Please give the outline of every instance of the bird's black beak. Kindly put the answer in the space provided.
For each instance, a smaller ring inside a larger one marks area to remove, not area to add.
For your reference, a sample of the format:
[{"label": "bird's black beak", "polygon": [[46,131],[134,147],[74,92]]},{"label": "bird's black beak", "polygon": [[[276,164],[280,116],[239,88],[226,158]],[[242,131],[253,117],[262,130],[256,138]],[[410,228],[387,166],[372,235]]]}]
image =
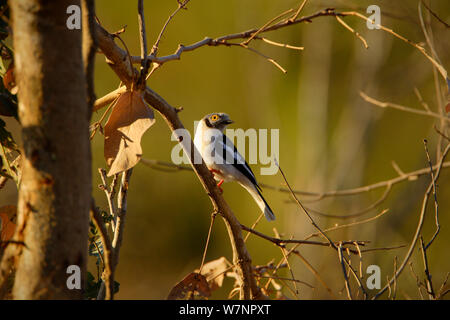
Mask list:
[{"label": "bird's black beak", "polygon": [[227,124],[231,124],[235,122],[230,119],[225,119],[223,122],[223,123],[229,125]]}]

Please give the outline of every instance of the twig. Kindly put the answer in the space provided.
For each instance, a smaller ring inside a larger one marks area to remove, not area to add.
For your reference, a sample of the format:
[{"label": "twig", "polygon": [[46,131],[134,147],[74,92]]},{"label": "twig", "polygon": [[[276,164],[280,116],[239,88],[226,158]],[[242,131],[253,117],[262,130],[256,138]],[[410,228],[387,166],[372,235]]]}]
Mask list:
[{"label": "twig", "polygon": [[302,2],[292,18],[289,19],[293,22],[297,19],[297,18],[303,9],[307,2],[307,0],[303,0],[303,2]]},{"label": "twig", "polygon": [[388,184],[385,191],[384,192],[381,197],[367,207],[350,213],[338,215],[339,214],[331,214],[327,213],[308,207],[304,206],[308,209],[308,211],[318,215],[331,218],[342,219],[346,219],[353,218],[361,216],[375,208],[385,201],[389,194],[391,190],[392,186]]},{"label": "twig", "polygon": [[201,274],[204,264],[208,247],[212,230],[213,225],[217,214],[217,212],[213,212],[211,215],[211,219],[208,233],[204,251],[203,254],[201,264],[199,269],[199,273]]},{"label": "twig", "polygon": [[430,168],[430,174],[433,187],[434,204],[435,210],[435,218],[436,230],[430,241],[426,244],[425,249],[425,250],[429,248],[429,247],[433,242],[439,233],[440,229],[439,216],[439,207],[437,198],[436,185],[432,168],[433,167],[431,161],[429,153],[427,144],[427,140],[424,140],[424,146],[427,158]]},{"label": "twig", "polygon": [[111,184],[111,188],[108,188],[107,181],[106,173],[105,169],[101,168],[98,169],[102,181],[102,185],[99,186],[105,193],[107,199],[110,212],[110,217],[112,218],[111,223],[112,231],[115,232],[115,226],[117,215],[117,211],[116,207],[114,203],[115,193],[115,189],[117,184],[118,178],[117,180],[118,175],[114,175],[113,181]]},{"label": "twig", "polygon": [[[286,253],[286,249],[283,245],[283,247],[279,246],[280,249],[285,260],[289,271],[291,275],[291,280],[295,280],[295,277],[292,268],[288,259],[288,255]],[[295,282],[294,283],[294,294],[297,299],[298,299],[298,289]],[[280,238],[280,236],[276,228],[274,226],[274,230],[276,238]]]},{"label": "twig", "polygon": [[362,37],[360,33],[357,32],[346,23],[345,22],[345,21],[338,16],[336,16],[337,21],[342,25],[348,30],[354,34],[359,39],[360,39],[363,44],[366,50],[367,49],[369,48],[369,47],[366,40]]},{"label": "twig", "polygon": [[145,79],[149,68],[149,64],[147,62],[147,41],[145,25],[144,11],[144,7],[143,0],[138,0],[138,19],[140,40],[141,56],[141,69],[140,76],[138,80],[138,84],[145,86]]},{"label": "twig", "polygon": [[246,46],[260,33],[274,22],[285,16],[290,13],[293,12],[293,9],[290,9],[286,11],[273,18],[265,24],[254,33],[248,38],[245,41],[241,42],[241,45]]},{"label": "twig", "polygon": [[282,280],[291,281],[295,283],[300,283],[305,285],[313,289],[315,289],[315,287],[311,285],[306,282],[296,279],[281,277],[272,276],[268,276],[254,275],[258,278],[265,279]]},{"label": "twig", "polygon": [[[191,157],[191,164],[210,199],[214,207],[214,211],[219,212],[224,218],[232,246],[233,254],[233,263],[236,265],[237,273],[242,281],[242,286],[240,291],[242,299],[261,299],[266,298],[257,285],[253,273],[250,256],[245,246],[239,221],[235,217],[231,209],[221,195],[210,172],[204,163],[195,163],[193,154],[187,152]],[[99,41],[99,47],[111,63],[108,63],[114,71],[126,85],[132,83],[136,70],[128,66],[124,61],[126,58],[126,53],[115,44],[110,34],[99,25],[97,23],[96,30]],[[173,133],[178,129],[185,129],[178,116],[178,110],[169,104],[155,92],[147,87],[144,94],[144,99],[160,113]],[[191,150],[197,151],[191,139],[183,139],[182,144],[185,151]]]},{"label": "twig", "polygon": [[424,108],[425,110],[430,111],[431,111],[427,103],[423,100],[422,95],[421,95],[419,90],[415,87],[414,86],[414,91],[419,101]]},{"label": "twig", "polygon": [[349,300],[353,300],[351,291],[349,281],[346,270],[345,265],[343,260],[342,247],[342,243],[339,243],[338,248],[338,255],[340,263],[342,267],[343,274],[344,276],[345,286]]},{"label": "twig", "polygon": [[300,47],[287,44],[276,42],[263,37],[256,37],[256,39],[259,39],[271,45],[285,48],[290,49],[301,51],[304,50],[304,47]]},{"label": "twig", "polygon": [[332,298],[336,298],[334,294],[327,284],[324,281],[316,269],[301,255],[299,251],[295,250],[292,250],[292,252],[300,258],[305,265],[322,285],[327,291],[331,296]]},{"label": "twig", "polygon": [[[397,280],[398,279],[394,278],[394,285],[392,297],[392,300],[395,300],[396,296],[397,288]],[[394,259],[394,273],[398,272],[397,271],[397,256],[395,256]]]},{"label": "twig", "polygon": [[424,244],[423,238],[424,237],[420,236],[420,243],[422,254],[422,258],[424,266],[424,272],[426,276],[426,279],[427,291],[429,295],[430,300],[433,299],[433,301],[436,297],[433,287],[431,274],[430,273],[428,263],[427,253],[427,249],[425,245]]},{"label": "twig", "polygon": [[267,61],[271,63],[281,71],[286,74],[287,72],[281,65],[272,58],[271,58],[260,52],[255,49],[252,48],[244,45],[239,45],[261,56],[267,60]]},{"label": "twig", "polygon": [[[325,242],[305,240],[295,239],[282,239],[269,236],[241,224],[242,229],[271,242],[278,246],[284,247],[284,244],[301,244],[314,245],[330,247],[336,246],[336,244],[332,242]],[[355,242],[362,246],[370,242],[368,241],[357,241],[349,240],[347,241],[341,241],[342,245],[354,245]]]},{"label": "twig", "polygon": [[396,245],[398,246],[384,247],[371,248],[363,249],[360,251],[363,253],[377,251],[382,251],[393,250],[403,248],[407,246],[405,245]]},{"label": "twig", "polygon": [[[410,246],[406,255],[402,263],[397,271],[392,278],[388,282],[389,285],[393,283],[395,279],[400,275],[406,265],[408,261],[411,256],[418,239],[420,233],[423,225],[428,199],[433,187],[433,185],[438,179],[446,156],[450,149],[450,144],[448,144],[442,155],[437,168],[435,176],[433,180],[429,185],[426,191],[423,199],[421,212],[419,217],[419,221],[416,230],[415,234],[411,242]],[[375,299],[379,298],[387,289],[388,285],[386,285],[372,298]]]},{"label": "twig", "polygon": [[449,278],[450,274],[450,272],[447,272],[446,276],[440,287],[438,291],[437,298],[438,299],[439,299],[443,298],[445,294],[447,294],[450,290],[450,289],[445,290],[445,287]]},{"label": "twig", "polygon": [[[102,218],[95,205],[94,201],[92,201],[91,209],[90,211],[91,219],[94,223],[100,235],[104,250],[103,249],[104,269],[103,275],[102,277],[106,287],[107,288],[106,293],[111,293],[114,289],[114,267],[112,263],[113,259],[113,250],[109,236],[104,224],[103,218]],[[97,296],[97,300],[103,299],[103,294],[102,290],[99,290],[99,295]],[[106,299],[111,300],[112,296],[107,294]],[[99,255],[101,255],[100,251],[97,248]]]},{"label": "twig", "polygon": [[[298,190],[292,190],[296,194],[306,196],[316,197],[315,201],[330,197],[345,196],[351,196],[375,190],[381,188],[389,188],[389,186],[393,186],[406,180],[415,181],[420,176],[429,174],[430,169],[426,167],[421,169],[409,172],[394,178],[382,181],[372,184],[360,187],[348,189],[330,191],[326,192],[314,192]],[[158,167],[165,167],[174,168],[173,172],[180,171],[194,171],[190,166],[178,165],[168,162],[158,160],[141,158],[141,163],[155,169],[161,169]],[[281,192],[290,193],[291,191],[287,188],[274,186],[260,183],[261,187]],[[441,168],[450,168],[450,162],[444,162]],[[434,165],[432,169],[436,171],[439,165]],[[338,218],[339,216],[334,216],[332,217]]]},{"label": "twig", "polygon": [[95,5],[94,0],[81,0],[82,12],[82,49],[84,69],[85,77],[86,81],[87,101],[90,110],[92,110],[95,99],[94,80],[94,70],[95,58],[97,47],[97,43],[95,35]]},{"label": "twig", "polygon": [[[157,57],[154,55],[149,55],[148,59],[153,62],[160,64],[163,64],[169,61],[178,60],[180,59],[183,52],[192,51],[204,46],[222,46],[240,45],[237,43],[229,42],[232,40],[247,39],[257,32],[258,32],[259,28],[255,28],[243,32],[226,35],[216,38],[207,37],[199,41],[187,46],[179,45],[175,53],[167,56]],[[341,13],[336,12],[331,7],[311,15],[299,18],[294,20],[286,19],[280,22],[267,27],[260,31],[259,34],[280,29],[289,26],[304,22],[310,22],[315,18],[327,16],[346,16]],[[138,57],[132,57],[133,63],[140,63],[140,58]],[[256,35],[254,39],[259,39]]]},{"label": "twig", "polygon": [[[118,264],[119,260],[119,254],[122,243],[124,228],[125,221],[127,209],[127,199],[129,184],[132,172],[132,168],[122,173],[122,177],[119,192],[117,198],[117,215],[116,226],[112,243],[113,253],[114,251],[112,264],[113,266],[113,271],[115,270]],[[114,293],[113,288],[107,288],[106,295],[107,301],[109,296],[112,300]]]},{"label": "twig", "polygon": [[[416,281],[416,286],[417,284],[419,294],[422,300],[424,300],[424,298],[422,294],[421,290],[423,286],[423,285],[419,278],[415,272],[413,268],[413,266],[412,262],[409,263],[410,269],[410,270],[412,274]],[[389,283],[389,278],[388,280],[388,285]]]},{"label": "twig", "polygon": [[360,248],[358,244],[356,243],[355,242],[355,246],[357,250],[359,259],[359,275],[361,279],[362,281],[364,276],[363,271],[363,266],[362,253]]},{"label": "twig", "polygon": [[[264,215],[264,213],[261,213],[252,225],[251,228],[251,229],[255,229],[255,228],[260,221]],[[252,233],[248,232],[244,239],[244,242],[246,242],[251,234]]]},{"label": "twig", "polygon": [[421,0],[420,3],[422,3],[429,12],[441,23],[447,28],[450,28],[450,25],[444,21],[434,12],[429,8],[423,0]]},{"label": "twig", "polygon": [[114,99],[109,105],[99,120],[92,124],[91,127],[93,127],[90,137],[90,139],[91,141],[94,137],[98,129],[98,128],[102,127],[102,123],[106,117],[106,116],[115,104],[120,95],[116,95]]},{"label": "twig", "polygon": [[[380,29],[409,44],[417,49],[436,67],[439,71],[445,82],[447,78],[447,73],[446,69],[433,58],[423,47],[416,43],[402,36],[390,29],[382,25],[379,25]],[[345,16],[347,15],[350,16],[355,16],[367,22],[368,21],[372,22],[372,20],[365,16],[360,13],[353,11],[349,12],[342,12],[341,14]]]},{"label": "twig", "polygon": [[[421,2],[420,0],[418,3],[418,14],[421,27],[427,43],[431,51],[433,57],[442,65],[442,63],[439,58],[435,49],[433,39],[433,35],[431,27],[429,31],[428,31],[423,18]],[[433,66],[433,77],[435,90],[436,94],[437,108],[439,114],[444,117],[445,116],[444,111],[441,88],[437,72],[436,66]],[[441,148],[443,140],[442,134],[438,138],[436,150],[436,159],[440,158],[441,154]],[[440,121],[440,127],[444,128],[448,125],[442,118]],[[448,79],[445,80],[448,81]]]},{"label": "twig", "polygon": [[93,107],[93,111],[97,111],[105,106],[110,104],[114,102],[119,96],[127,90],[126,86],[120,86],[119,88],[96,100]]},{"label": "twig", "polygon": [[166,29],[168,25],[175,15],[176,15],[182,8],[183,10],[190,0],[186,0],[182,1],[178,1],[178,6],[176,10],[170,15],[165,23],[158,36],[157,39],[152,47],[150,54],[150,56],[155,56],[156,58],[158,47],[159,49],[159,44]]},{"label": "twig", "polygon": [[360,96],[366,101],[376,106],[383,108],[387,108],[387,107],[399,110],[406,112],[413,113],[425,116],[433,117],[441,120],[450,122],[450,118],[447,117],[431,111],[429,110],[420,110],[411,108],[401,105],[389,102],[382,102],[370,97],[363,92],[360,92]]},{"label": "twig", "polygon": [[[325,229],[322,231],[326,232],[338,230],[344,228],[351,227],[357,225],[363,224],[377,219],[382,216],[386,213],[389,212],[389,209],[386,209],[384,210],[375,216],[364,220],[358,221],[352,223],[341,225],[336,226]],[[316,232],[318,233],[314,233],[305,238],[305,240],[315,237],[320,235],[320,233]]]},{"label": "twig", "polygon": [[[336,251],[340,250],[338,248],[331,240],[322,230],[315,222],[310,215],[303,205],[298,199],[289,184],[283,171],[280,167],[276,161],[276,164],[287,186],[290,191],[292,196],[300,207],[301,207],[303,211],[310,221],[311,223],[319,232],[330,244]],[[345,257],[342,257],[344,261],[347,265],[349,269],[352,273],[356,280],[360,288],[363,293],[365,298],[367,297],[367,293],[360,279],[355,271]],[[342,242],[339,244],[342,245]]]}]

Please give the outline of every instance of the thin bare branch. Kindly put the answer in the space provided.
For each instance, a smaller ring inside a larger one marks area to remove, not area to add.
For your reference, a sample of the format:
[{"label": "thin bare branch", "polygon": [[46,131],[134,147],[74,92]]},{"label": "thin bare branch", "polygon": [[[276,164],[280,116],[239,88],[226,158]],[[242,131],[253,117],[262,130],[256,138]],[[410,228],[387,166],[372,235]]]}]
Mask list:
[{"label": "thin bare branch", "polygon": [[[301,244],[314,245],[330,247],[336,246],[336,244],[334,243],[315,241],[295,239],[283,239],[272,237],[255,230],[244,225],[240,225],[242,229],[271,242],[278,246],[282,246],[285,244]],[[342,245],[354,245],[355,241],[352,240],[342,241]],[[364,246],[366,244],[370,241],[356,241],[358,245]]]},{"label": "thin bare branch", "polygon": [[337,21],[342,25],[348,30],[354,34],[359,39],[360,39],[363,44],[365,49],[368,49],[369,47],[366,40],[361,35],[361,34],[357,32],[346,23],[343,19],[338,16],[336,16]]},{"label": "thin bare branch", "polygon": [[246,46],[260,33],[266,28],[271,25],[276,21],[280,19],[288,14],[293,12],[294,10],[292,9],[290,9],[286,11],[273,18],[265,24],[254,33],[247,39],[245,41],[241,42],[241,45]]},{"label": "thin bare branch", "polygon": [[427,254],[427,249],[425,246],[422,235],[421,237],[420,235],[420,246],[422,254],[422,258],[424,266],[424,272],[426,277],[426,281],[427,291],[429,295],[430,300],[434,300],[436,297],[433,287],[432,279],[429,268]]},{"label": "thin bare branch", "polygon": [[[112,264],[113,260],[113,254],[114,254],[110,239],[107,231],[102,217],[100,213],[96,207],[94,201],[92,202],[90,213],[91,219],[94,223],[96,227],[99,232],[102,243],[104,250],[103,249],[104,271],[102,276],[106,289],[106,299],[108,300],[112,298],[111,293],[114,289],[114,265]],[[97,296],[97,300],[103,299],[103,290],[99,290],[99,295]],[[101,256],[101,252],[97,248],[99,256]]]},{"label": "thin bare branch", "polygon": [[145,24],[144,9],[144,5],[143,0],[138,0],[138,19],[140,40],[141,56],[141,65],[140,76],[137,82],[145,86],[145,79],[149,68],[149,64],[147,62],[148,57],[147,56],[147,40]]},{"label": "thin bare branch", "polygon": [[211,215],[211,219],[208,233],[204,251],[203,254],[201,264],[198,272],[201,274],[204,264],[209,244],[210,238],[212,231],[212,230],[217,213],[218,212],[213,212]]},{"label": "thin bare branch", "polygon": [[176,10],[170,15],[165,23],[158,36],[157,39],[152,47],[150,54],[150,56],[154,56],[156,57],[160,42],[165,31],[168,25],[175,15],[182,9],[184,9],[189,2],[191,0],[184,0],[182,1],[178,1],[178,6]]},{"label": "thin bare branch", "polygon": [[433,242],[439,233],[440,232],[439,213],[439,207],[437,197],[436,184],[433,171],[432,168],[433,167],[431,161],[428,149],[427,140],[424,140],[424,146],[427,158],[428,163],[430,168],[430,174],[433,187],[433,192],[435,211],[435,218],[436,230],[431,239],[425,246],[425,250],[429,248],[429,247]]},{"label": "thin bare branch", "polygon": [[[390,29],[382,25],[379,25],[380,29],[409,44],[417,49],[436,67],[439,71],[444,81],[447,81],[447,73],[446,69],[433,58],[423,47],[416,43],[402,36]],[[372,20],[365,16],[360,13],[353,11],[348,12],[342,12],[341,14],[344,16],[355,16],[367,22],[367,21],[372,22]]]},{"label": "thin bare branch", "polygon": [[433,188],[433,184],[436,182],[440,175],[443,164],[446,156],[450,149],[450,144],[448,144],[442,155],[437,168],[433,181],[431,181],[425,193],[419,218],[419,221],[414,235],[407,253],[404,258],[402,263],[393,277],[389,280],[388,284],[383,287],[372,299],[377,299],[387,290],[388,286],[392,284],[401,273],[406,265],[411,256],[418,239],[420,233],[423,225],[426,210],[428,202],[429,196]]},{"label": "thin bare branch", "polygon": [[433,11],[429,8],[423,0],[421,0],[420,3],[422,3],[429,12],[441,23],[447,28],[450,28],[450,25],[443,20]]},{"label": "thin bare branch", "polygon": [[450,118],[428,110],[420,110],[411,108],[401,105],[389,102],[383,102],[370,97],[363,92],[360,92],[360,96],[366,101],[376,106],[383,108],[391,108],[406,112],[413,113],[425,116],[433,117],[439,119],[450,122]]},{"label": "thin bare branch", "polygon": [[345,289],[346,287],[347,295],[349,300],[353,300],[353,299],[350,286],[349,281],[347,274],[346,269],[343,258],[342,249],[342,243],[339,243],[338,248],[338,255],[340,263],[341,264],[344,277]]}]

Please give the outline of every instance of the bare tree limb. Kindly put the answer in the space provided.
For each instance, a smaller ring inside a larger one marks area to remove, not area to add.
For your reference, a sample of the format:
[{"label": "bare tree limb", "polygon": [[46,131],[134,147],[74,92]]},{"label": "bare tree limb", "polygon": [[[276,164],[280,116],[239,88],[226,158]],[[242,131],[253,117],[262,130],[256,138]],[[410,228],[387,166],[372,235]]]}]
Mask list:
[{"label": "bare tree limb", "polygon": [[[211,174],[204,163],[198,164],[194,163],[192,154],[188,153],[192,157],[191,162],[194,169],[206,192],[210,198],[215,210],[221,214],[224,218],[231,241],[233,252],[233,260],[235,265],[238,266],[238,273],[242,280],[241,298],[246,299],[260,299],[265,297],[257,286],[253,273],[250,256],[245,246],[240,225],[230,208],[221,195]],[[125,84],[130,84],[137,71],[129,66],[126,62],[124,51],[115,44],[111,35],[98,24],[96,28],[99,41],[99,46],[107,58],[111,67]],[[162,115],[169,127],[174,132],[178,129],[185,129],[178,116],[178,110],[170,105],[154,91],[147,87],[143,98]],[[188,141],[180,141],[185,149],[196,150],[192,140]]]},{"label": "bare tree limb", "polygon": [[445,121],[450,122],[450,118],[437,113],[433,112],[429,110],[422,110],[410,108],[405,106],[389,102],[385,102],[379,101],[371,97],[370,97],[363,92],[360,92],[360,96],[366,101],[376,106],[383,108],[391,108],[406,112],[413,113],[420,115],[432,117]]},{"label": "bare tree limb", "polygon": [[388,282],[388,284],[383,287],[372,299],[378,299],[396,279],[401,273],[406,265],[408,261],[411,256],[421,231],[423,224],[426,210],[428,202],[429,196],[432,191],[434,183],[436,182],[440,175],[444,160],[447,154],[450,150],[450,144],[448,144],[442,155],[440,160],[438,166],[436,173],[434,177],[430,183],[426,191],[423,199],[421,212],[419,217],[419,221],[416,230],[415,235],[414,235],[407,253],[402,263],[394,275]]}]

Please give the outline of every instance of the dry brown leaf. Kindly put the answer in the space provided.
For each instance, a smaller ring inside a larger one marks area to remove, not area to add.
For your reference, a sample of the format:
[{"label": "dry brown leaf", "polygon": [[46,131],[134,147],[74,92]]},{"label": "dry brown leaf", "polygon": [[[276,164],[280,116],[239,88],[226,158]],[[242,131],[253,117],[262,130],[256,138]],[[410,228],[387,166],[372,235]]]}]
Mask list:
[{"label": "dry brown leaf", "polygon": [[189,274],[182,280],[175,285],[169,293],[168,300],[173,300],[182,299],[186,298],[188,293],[193,293],[197,292],[199,294],[204,297],[208,297],[211,295],[211,291],[208,285],[206,278],[202,275],[194,272]]},{"label": "dry brown leaf", "polygon": [[140,144],[142,135],[155,123],[153,110],[147,106],[142,97],[142,91],[127,91],[120,95],[112,109],[112,111],[104,128],[105,139],[104,146],[104,155],[107,163],[110,168],[108,176],[116,174],[134,167],[139,161],[142,155],[142,149]]},{"label": "dry brown leaf", "polygon": [[10,239],[14,234],[15,229],[16,225],[11,221],[15,218],[17,210],[17,207],[13,205],[8,205],[6,206],[0,207],[0,241],[6,241]]},{"label": "dry brown leaf", "polygon": [[221,258],[211,261],[203,265],[201,274],[207,278],[210,288],[212,291],[217,289],[222,286],[225,277],[227,272],[232,265],[225,257],[221,257]]},{"label": "dry brown leaf", "polygon": [[3,78],[3,83],[5,88],[13,94],[17,94],[18,90],[18,86],[16,85],[14,71],[14,65],[15,64],[11,63],[8,68]]}]

